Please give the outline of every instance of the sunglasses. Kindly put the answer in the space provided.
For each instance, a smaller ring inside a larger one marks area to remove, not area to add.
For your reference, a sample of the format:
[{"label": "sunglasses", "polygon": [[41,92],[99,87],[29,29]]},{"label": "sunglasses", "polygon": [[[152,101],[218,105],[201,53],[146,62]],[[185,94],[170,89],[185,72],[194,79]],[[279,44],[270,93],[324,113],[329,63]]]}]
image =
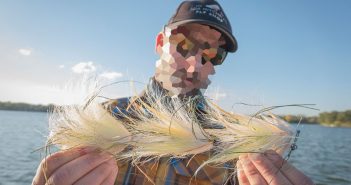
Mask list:
[{"label": "sunglasses", "polygon": [[210,44],[206,42],[203,45],[194,47],[196,46],[190,40],[186,39],[184,39],[184,40],[178,43],[177,46],[177,52],[179,52],[183,57],[187,57],[187,56],[196,54],[200,48],[201,50],[202,48],[202,64],[205,64],[206,62],[210,62],[214,65],[218,65],[222,64],[225,58],[226,58],[227,52],[224,48],[218,47],[219,48],[210,47]]}]

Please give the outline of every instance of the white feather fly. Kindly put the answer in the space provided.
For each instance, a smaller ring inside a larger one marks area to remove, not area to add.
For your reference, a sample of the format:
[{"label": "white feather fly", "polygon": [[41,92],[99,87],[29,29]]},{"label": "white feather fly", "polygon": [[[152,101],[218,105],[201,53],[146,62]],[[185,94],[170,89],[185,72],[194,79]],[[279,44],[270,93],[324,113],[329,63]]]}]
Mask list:
[{"label": "white feather fly", "polygon": [[[96,99],[101,86],[95,85],[84,102],[78,105],[64,106],[59,106],[54,109],[50,117],[50,133],[47,144],[57,145],[61,150],[85,145],[98,147],[115,155],[117,159],[128,158],[132,159],[135,164],[146,157],[158,158],[163,157],[185,157],[211,151],[214,155],[198,168],[210,163],[219,164],[234,160],[242,153],[263,152],[270,149],[282,152],[291,145],[294,134],[293,128],[281,119],[271,115],[261,115],[254,117],[231,113],[208,101],[204,116],[206,125],[220,125],[222,129],[214,129],[204,128],[197,118],[196,106],[197,98],[191,98],[186,101],[176,97],[167,97],[156,89],[148,88],[143,96],[134,96],[129,107],[130,114],[123,114],[123,119],[116,119],[114,114]],[[90,78],[87,83],[80,84],[96,84],[95,80]]]}]

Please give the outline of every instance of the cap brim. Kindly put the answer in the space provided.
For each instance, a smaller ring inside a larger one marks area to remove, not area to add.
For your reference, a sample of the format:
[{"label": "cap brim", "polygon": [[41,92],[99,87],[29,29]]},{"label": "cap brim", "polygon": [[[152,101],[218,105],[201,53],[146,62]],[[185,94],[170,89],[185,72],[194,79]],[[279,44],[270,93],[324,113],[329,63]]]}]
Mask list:
[{"label": "cap brim", "polygon": [[207,21],[209,20],[193,19],[186,19],[188,20],[184,20],[172,23],[172,24],[167,25],[167,27],[174,28],[178,26],[179,26],[191,23],[198,23],[211,26],[218,30],[219,31],[223,34],[224,34],[226,41],[226,50],[229,52],[234,52],[237,50],[238,46],[237,47],[237,42],[234,36],[230,33],[217,24],[218,23]]}]

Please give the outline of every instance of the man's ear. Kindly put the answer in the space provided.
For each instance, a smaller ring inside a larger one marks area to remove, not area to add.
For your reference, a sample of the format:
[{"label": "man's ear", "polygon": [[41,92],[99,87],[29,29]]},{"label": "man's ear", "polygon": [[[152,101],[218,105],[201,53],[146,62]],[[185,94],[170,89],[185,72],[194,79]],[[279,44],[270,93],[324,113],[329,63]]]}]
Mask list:
[{"label": "man's ear", "polygon": [[163,42],[164,34],[165,33],[161,32],[157,35],[156,40],[155,51],[159,54],[163,53],[162,52],[162,50]]}]

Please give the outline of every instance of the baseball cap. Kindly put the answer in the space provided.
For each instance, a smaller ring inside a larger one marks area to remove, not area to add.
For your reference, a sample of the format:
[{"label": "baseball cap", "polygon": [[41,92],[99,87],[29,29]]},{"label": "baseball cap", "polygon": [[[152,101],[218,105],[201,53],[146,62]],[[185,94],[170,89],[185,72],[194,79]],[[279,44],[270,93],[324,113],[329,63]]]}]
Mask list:
[{"label": "baseball cap", "polygon": [[171,18],[166,26],[171,28],[179,26],[190,23],[197,23],[207,25],[212,27],[216,29],[221,32],[224,36],[226,41],[226,45],[224,49],[229,52],[235,52],[238,46],[235,38],[232,33],[232,29],[229,21],[224,12],[222,8],[218,2],[214,0],[186,0],[181,3],[177,9],[175,14]]}]

